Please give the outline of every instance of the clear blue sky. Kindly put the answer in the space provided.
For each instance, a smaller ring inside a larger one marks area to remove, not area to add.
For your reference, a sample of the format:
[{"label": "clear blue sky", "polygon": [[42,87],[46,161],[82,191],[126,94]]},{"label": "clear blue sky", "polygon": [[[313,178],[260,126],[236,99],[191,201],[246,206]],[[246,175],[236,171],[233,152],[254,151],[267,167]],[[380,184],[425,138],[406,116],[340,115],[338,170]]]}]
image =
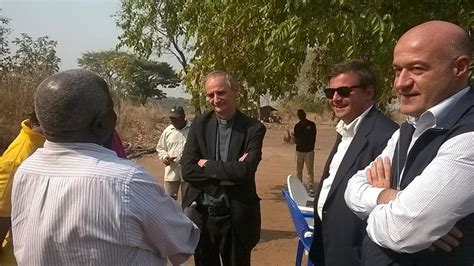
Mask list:
[{"label": "clear blue sky", "polygon": [[[120,0],[0,0],[1,14],[10,19],[9,27],[12,31],[9,37],[10,41],[17,37],[22,33],[26,33],[34,38],[44,36],[48,36],[52,39],[58,42],[56,49],[58,57],[61,58],[60,70],[64,70],[73,68],[77,68],[77,59],[85,52],[114,49],[118,41],[118,37],[122,31],[115,24],[115,18],[110,17],[120,11]],[[168,96],[189,98],[189,95],[185,95],[180,88],[167,90]],[[177,66],[176,61],[168,57],[163,61],[168,61],[176,70]]]}]

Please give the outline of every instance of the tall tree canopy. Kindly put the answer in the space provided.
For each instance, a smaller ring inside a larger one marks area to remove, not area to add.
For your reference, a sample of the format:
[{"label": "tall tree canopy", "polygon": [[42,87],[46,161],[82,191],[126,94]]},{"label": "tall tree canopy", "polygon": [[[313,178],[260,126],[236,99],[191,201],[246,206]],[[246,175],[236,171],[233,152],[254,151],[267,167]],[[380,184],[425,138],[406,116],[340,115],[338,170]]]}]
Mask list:
[{"label": "tall tree canopy", "polygon": [[[297,92],[295,82],[309,47],[317,52],[309,77],[313,80],[310,91],[314,92],[327,82],[326,76],[329,67],[343,60],[354,58],[362,58],[371,62],[378,77],[380,88],[378,96],[379,105],[383,108],[391,101],[392,72],[391,65],[393,46],[402,33],[415,25],[428,20],[437,19],[455,22],[472,33],[474,26],[474,1],[466,0],[454,0],[450,1],[436,0],[404,1],[400,0],[386,1],[358,1],[336,0],[327,1],[307,0],[262,0],[248,1],[226,0],[123,0],[122,16],[117,23],[125,31],[121,38],[122,43],[148,55],[161,53],[162,47],[153,44],[159,43],[164,39],[152,29],[158,26],[166,30],[169,26],[179,27],[186,37],[188,49],[193,55],[184,78],[185,85],[192,84],[187,88],[196,98],[200,89],[196,85],[202,75],[213,69],[222,69],[237,75],[243,86],[243,103],[257,100],[261,95],[268,94],[277,99],[292,96]],[[177,36],[176,32],[167,29],[168,34]]]},{"label": "tall tree canopy", "polygon": [[51,40],[48,36],[44,36],[34,39],[26,33],[22,33],[20,38],[16,38],[11,42],[17,46],[16,53],[11,58],[10,69],[23,74],[27,73],[30,74],[41,72],[50,75],[58,71],[59,69],[59,64],[61,60],[56,54],[56,49],[57,41]]},{"label": "tall tree canopy", "polygon": [[89,52],[84,54],[78,60],[78,65],[97,73],[107,80],[112,89],[120,95],[124,97],[130,97],[145,105],[147,98],[152,98],[161,99],[167,96],[162,90],[163,87],[172,88],[179,86],[179,80],[171,66],[167,63],[163,62],[157,62],[143,59],[131,54],[123,52],[111,51],[105,51],[101,52]]}]

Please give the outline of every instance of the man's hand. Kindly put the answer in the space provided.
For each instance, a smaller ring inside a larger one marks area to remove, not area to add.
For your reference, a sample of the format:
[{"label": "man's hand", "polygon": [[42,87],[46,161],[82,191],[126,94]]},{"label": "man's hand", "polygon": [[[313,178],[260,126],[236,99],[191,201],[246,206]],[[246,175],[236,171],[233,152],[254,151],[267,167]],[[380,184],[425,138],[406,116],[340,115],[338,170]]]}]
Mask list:
[{"label": "man's hand", "polygon": [[373,186],[381,188],[390,188],[391,178],[391,162],[388,157],[382,158],[380,157],[373,161],[370,167],[366,171],[367,181]]},{"label": "man's hand", "polygon": [[249,153],[245,153],[239,158],[239,162],[242,162],[247,158],[248,154]]},{"label": "man's hand", "polygon": [[198,165],[201,167],[204,167],[204,165],[207,161],[207,159],[201,159],[198,161]]},{"label": "man's hand", "polygon": [[463,236],[462,232],[456,227],[454,226],[448,233],[439,239],[434,242],[429,248],[429,250],[433,251],[437,248],[446,252],[449,252],[453,250],[453,248],[458,247],[460,244],[460,240]]},{"label": "man's hand", "polygon": [[385,189],[378,195],[377,200],[377,204],[387,204],[391,201],[395,199],[399,191],[398,190],[390,189]]},{"label": "man's hand", "polygon": [[171,162],[172,162],[178,157],[171,157],[168,155],[167,155],[163,158],[162,162],[167,166],[171,164]]}]

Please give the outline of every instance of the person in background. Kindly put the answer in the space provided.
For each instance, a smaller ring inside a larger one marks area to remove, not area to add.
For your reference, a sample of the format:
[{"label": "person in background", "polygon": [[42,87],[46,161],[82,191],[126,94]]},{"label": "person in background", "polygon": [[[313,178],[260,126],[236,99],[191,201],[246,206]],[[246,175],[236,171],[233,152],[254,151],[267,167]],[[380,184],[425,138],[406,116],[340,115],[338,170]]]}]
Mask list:
[{"label": "person in background", "polygon": [[11,227],[11,194],[14,174],[21,163],[38,149],[43,146],[45,139],[41,132],[41,128],[34,112],[28,113],[28,119],[21,122],[21,131],[11,144],[8,147],[0,158],[0,243],[2,243]]},{"label": "person in background", "polygon": [[165,166],[164,183],[165,192],[170,195],[173,199],[178,200],[178,192],[181,186],[181,199],[183,199],[184,193],[186,191],[187,183],[183,181],[180,162],[183,151],[191,124],[191,122],[186,120],[184,109],[179,106],[174,106],[170,111],[168,115],[171,123],[162,133],[156,148],[159,158]]},{"label": "person in background", "polygon": [[[310,195],[314,197],[314,159],[315,151],[314,153],[317,131],[316,126],[314,122],[307,119],[305,111],[302,109],[297,110],[297,114],[299,121],[294,127],[294,139],[296,146],[296,167],[297,177],[306,187]],[[308,177],[307,183],[303,181],[303,168],[305,164],[306,166]]]},{"label": "person in background", "polygon": [[239,91],[238,84],[232,76],[222,71],[215,71],[208,74],[204,80],[204,89],[208,103],[212,106],[213,111],[196,117],[193,121],[183,153],[182,162],[183,177],[189,184],[182,204],[185,211],[201,228],[201,237],[194,257],[196,266],[211,266],[224,264],[229,266],[242,265],[250,265],[252,250],[259,241],[261,225],[260,206],[260,199],[256,192],[255,172],[262,157],[262,145],[266,130],[265,126],[258,121],[240,112],[237,108],[237,99]]},{"label": "person in background", "polygon": [[121,158],[127,158],[127,155],[121,139],[117,131],[115,129],[111,136],[107,139],[103,146],[116,152],[117,156]]},{"label": "person in background", "polygon": [[361,247],[365,234],[365,221],[357,217],[345,204],[344,195],[348,181],[356,172],[369,164],[383,149],[387,140],[399,126],[374,107],[377,86],[375,76],[366,61],[354,59],[346,61],[334,66],[329,76],[329,86],[324,91],[335,116],[340,119],[336,127],[337,136],[336,141],[327,159],[315,198],[314,207],[315,218],[314,237],[310,252],[310,258],[317,265],[361,265]]},{"label": "person in background", "polygon": [[102,146],[114,131],[117,119],[107,84],[102,78],[93,72],[82,69],[75,69],[57,73],[44,80],[37,88],[34,96],[35,110],[46,140],[45,144],[21,164],[14,177],[12,197],[12,225],[14,252],[18,265],[166,265],[168,258],[174,265],[183,263],[192,255],[199,239],[199,228],[183,214],[181,208],[143,168],[130,161],[117,157],[116,153]]}]

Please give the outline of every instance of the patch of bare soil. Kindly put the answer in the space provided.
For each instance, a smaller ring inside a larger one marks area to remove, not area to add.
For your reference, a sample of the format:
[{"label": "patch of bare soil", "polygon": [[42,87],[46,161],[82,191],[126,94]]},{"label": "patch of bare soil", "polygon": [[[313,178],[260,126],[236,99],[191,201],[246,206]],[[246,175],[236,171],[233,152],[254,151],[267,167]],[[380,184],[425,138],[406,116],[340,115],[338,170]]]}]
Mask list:
[{"label": "patch of bare soil", "polygon": [[[267,133],[264,141],[263,150],[263,158],[259,166],[256,177],[258,193],[261,199],[262,217],[262,229],[260,242],[253,251],[252,256],[252,265],[293,265],[295,262],[295,255],[297,244],[297,240],[287,206],[282,197],[281,189],[286,189],[286,177],[290,174],[295,174],[295,146],[284,142],[283,139],[287,129],[291,130],[290,125],[286,124],[274,125],[267,124]],[[318,182],[324,166],[326,159],[335,140],[335,131],[333,125],[323,124],[317,124],[317,132],[315,163],[315,181]],[[156,154],[141,157],[137,162],[142,165],[161,183],[163,182],[163,175],[164,169],[162,163],[158,161]],[[194,265],[190,260],[186,265]]]}]

